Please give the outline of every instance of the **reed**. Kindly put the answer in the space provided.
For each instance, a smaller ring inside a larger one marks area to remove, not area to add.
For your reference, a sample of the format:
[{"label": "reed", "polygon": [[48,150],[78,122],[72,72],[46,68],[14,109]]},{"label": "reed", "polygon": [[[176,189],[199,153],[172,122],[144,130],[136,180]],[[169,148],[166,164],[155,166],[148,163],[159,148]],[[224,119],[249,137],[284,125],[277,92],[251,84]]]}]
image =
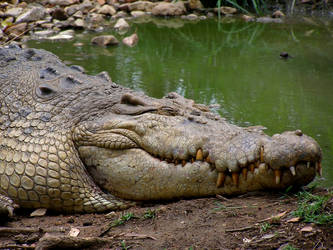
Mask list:
[{"label": "reed", "polygon": [[[231,5],[236,8],[245,13],[249,14],[250,12],[254,12],[258,15],[261,15],[264,11],[266,7],[265,2],[264,0],[217,0],[216,6],[217,6],[219,10],[221,6],[226,5]],[[220,10],[218,13],[218,17],[220,18]],[[209,1],[211,0],[207,0],[205,1]],[[201,0],[203,1],[205,0]]]}]

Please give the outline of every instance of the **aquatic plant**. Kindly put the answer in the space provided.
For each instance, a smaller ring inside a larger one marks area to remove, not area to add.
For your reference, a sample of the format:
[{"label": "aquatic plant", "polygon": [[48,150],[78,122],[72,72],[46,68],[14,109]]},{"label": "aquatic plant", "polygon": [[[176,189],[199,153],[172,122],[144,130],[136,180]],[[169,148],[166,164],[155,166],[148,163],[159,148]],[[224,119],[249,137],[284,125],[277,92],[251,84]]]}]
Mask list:
[{"label": "aquatic plant", "polygon": [[[258,15],[262,14],[262,13],[265,8],[265,4],[264,0],[200,0],[205,7],[218,7],[219,10],[221,6],[226,5],[230,5],[240,10],[245,13],[248,13],[253,11]],[[219,18],[220,16],[220,12],[218,12]]]}]

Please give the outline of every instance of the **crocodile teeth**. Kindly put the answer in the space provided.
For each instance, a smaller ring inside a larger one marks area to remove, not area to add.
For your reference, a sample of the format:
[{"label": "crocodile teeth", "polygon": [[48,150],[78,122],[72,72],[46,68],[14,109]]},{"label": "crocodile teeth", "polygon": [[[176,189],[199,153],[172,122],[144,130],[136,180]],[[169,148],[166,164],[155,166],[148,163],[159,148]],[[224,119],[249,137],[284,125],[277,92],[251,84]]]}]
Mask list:
[{"label": "crocodile teeth", "polygon": [[217,188],[221,187],[223,185],[225,178],[225,174],[221,172],[219,172],[218,175],[216,185]]},{"label": "crocodile teeth", "polygon": [[264,148],[265,147],[261,146],[260,153],[260,161],[263,162],[264,162]]},{"label": "crocodile teeth", "polygon": [[252,173],[254,172],[255,166],[253,163],[251,164],[250,164],[249,168]]},{"label": "crocodile teeth", "polygon": [[198,161],[202,161],[203,159],[203,153],[201,149],[199,149],[196,154],[196,160]]},{"label": "crocodile teeth", "polygon": [[293,176],[297,176],[296,175],[295,167],[293,166],[292,166],[289,168],[291,173],[292,173]]},{"label": "crocodile teeth", "polygon": [[275,178],[275,180],[276,184],[280,184],[281,178],[281,170],[274,170]]},{"label": "crocodile teeth", "polygon": [[243,168],[242,170],[242,174],[245,180],[247,180],[247,175],[248,169],[247,168]]},{"label": "crocodile teeth", "polygon": [[239,173],[235,172],[232,173],[232,177],[233,183],[237,186],[238,186],[239,180]]},{"label": "crocodile teeth", "polygon": [[316,172],[320,175],[318,176],[322,176],[322,171],[321,162],[316,162]]}]

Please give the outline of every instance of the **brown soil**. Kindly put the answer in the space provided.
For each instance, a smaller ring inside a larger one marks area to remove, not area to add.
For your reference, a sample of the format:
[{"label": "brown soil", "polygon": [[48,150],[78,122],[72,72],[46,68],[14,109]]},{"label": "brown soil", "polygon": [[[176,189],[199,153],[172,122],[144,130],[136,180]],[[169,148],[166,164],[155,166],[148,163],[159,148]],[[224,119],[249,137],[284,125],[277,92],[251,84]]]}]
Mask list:
[{"label": "brown soil", "polygon": [[[227,199],[220,197],[176,201],[172,202],[140,205],[127,210],[108,214],[56,215],[48,214],[42,217],[31,217],[23,212],[0,228],[0,248],[16,249],[21,247],[27,249],[49,249],[53,248],[88,249],[278,249],[282,249],[286,246],[302,249],[333,249],[333,226],[321,226],[300,222],[287,222],[293,217],[290,212],[297,208],[297,199],[294,195],[284,196],[280,194],[256,193]],[[121,225],[110,227],[118,218],[133,212],[134,217]],[[80,234],[76,237],[68,237],[71,228],[78,229]],[[329,209],[333,212],[333,198],[329,203]],[[314,192],[323,194],[328,191],[320,190]],[[149,215],[154,218],[143,218]],[[146,211],[155,211],[155,217],[153,212],[149,213]],[[308,232],[303,231],[308,228]]]}]

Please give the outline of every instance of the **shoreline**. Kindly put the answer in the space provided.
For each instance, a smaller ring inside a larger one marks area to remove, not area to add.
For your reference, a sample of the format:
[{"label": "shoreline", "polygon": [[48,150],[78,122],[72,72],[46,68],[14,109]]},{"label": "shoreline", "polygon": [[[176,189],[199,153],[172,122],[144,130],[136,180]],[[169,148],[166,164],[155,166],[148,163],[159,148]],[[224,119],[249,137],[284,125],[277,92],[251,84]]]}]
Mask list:
[{"label": "shoreline", "polygon": [[[114,28],[121,32],[129,28],[128,21],[142,20],[153,17],[160,17],[166,22],[174,18],[179,18],[191,22],[195,22],[211,18],[238,18],[246,22],[283,23],[290,17],[294,17],[299,18],[311,16],[327,19],[333,18],[333,4],[328,2],[326,6],[317,5],[314,10],[309,1],[297,5],[292,9],[286,5],[271,5],[267,9],[268,15],[262,16],[257,16],[253,14],[243,14],[241,11],[229,6],[222,6],[219,13],[219,8],[204,8],[199,0],[195,0],[171,2],[130,1],[126,2],[115,0],[108,1],[102,0],[94,1],[86,0],[82,1],[76,0],[45,0],[38,3],[31,1],[22,1],[15,4],[4,2],[0,3],[0,47],[13,43],[20,44],[34,36],[42,39],[52,37],[56,40],[69,38],[68,34],[63,34],[59,37],[56,36],[63,31],[68,29],[94,31],[98,32],[102,31],[106,28]],[[120,20],[128,24],[117,27]]]}]

